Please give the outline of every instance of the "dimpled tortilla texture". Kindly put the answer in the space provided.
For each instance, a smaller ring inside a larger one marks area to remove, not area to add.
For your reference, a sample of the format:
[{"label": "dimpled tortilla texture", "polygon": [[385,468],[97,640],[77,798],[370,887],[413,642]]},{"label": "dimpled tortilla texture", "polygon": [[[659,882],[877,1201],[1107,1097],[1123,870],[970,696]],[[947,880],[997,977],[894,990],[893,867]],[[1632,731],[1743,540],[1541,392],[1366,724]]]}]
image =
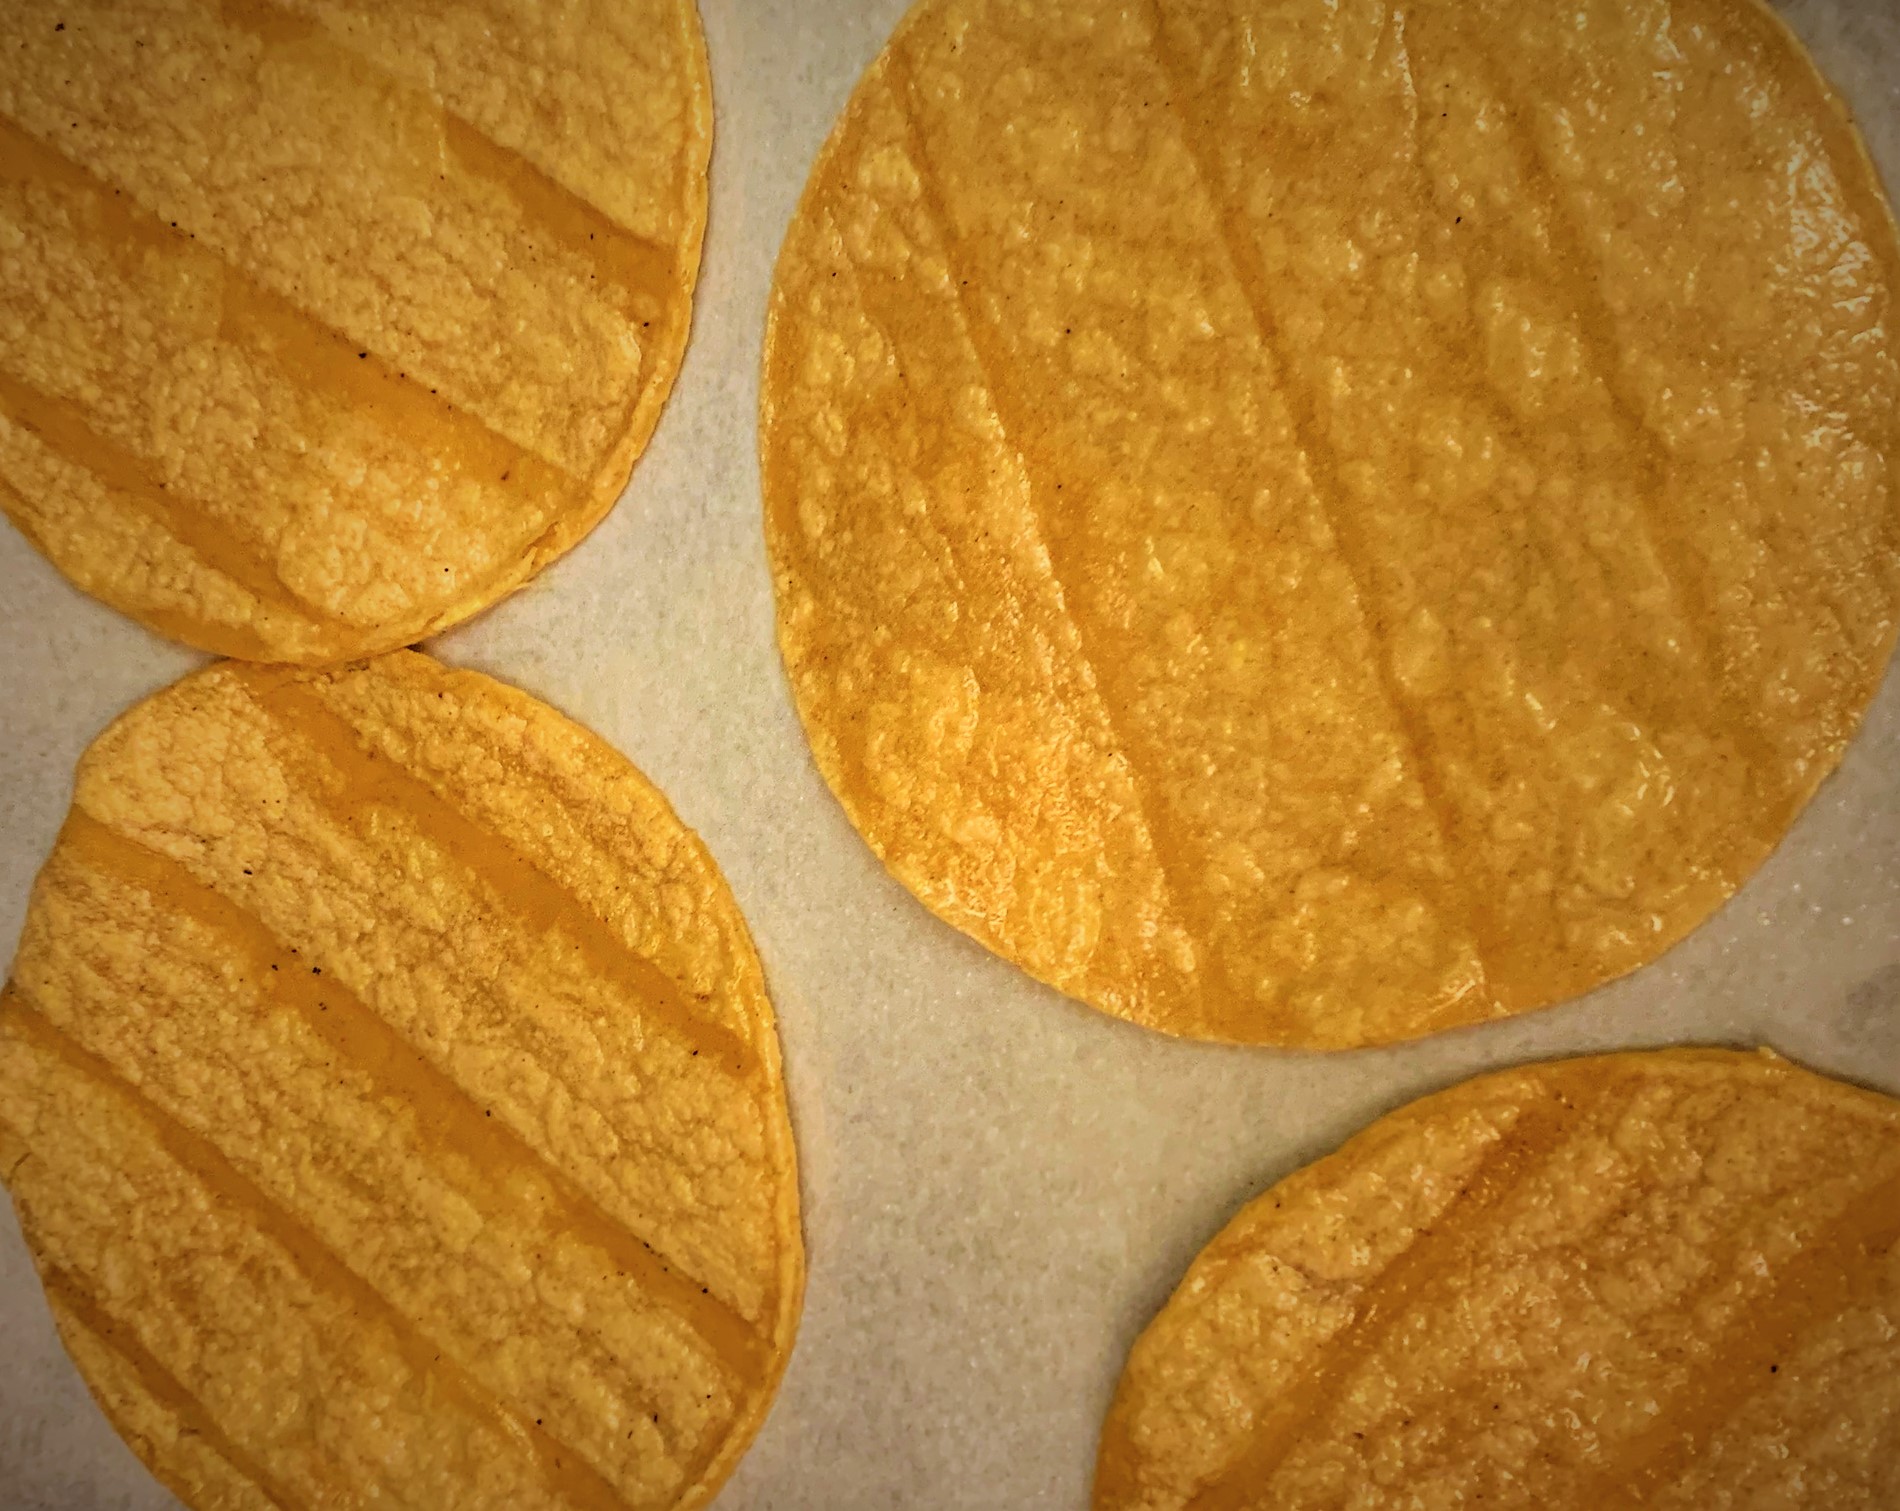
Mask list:
[{"label": "dimpled tortilla texture", "polygon": [[1208,1247],[1134,1348],[1103,1432],[1094,1501],[1097,1511],[1351,1508],[1403,1503],[1420,1511],[1463,1506],[1880,1509],[1900,1497],[1900,1104],[1761,1055],[1677,1050],[1564,1062],[1488,1076],[1405,1107],[1253,1201]]},{"label": "dimpled tortilla texture", "polygon": [[1158,1029],[1216,1039],[1332,1047],[1393,1040],[1560,1001],[1650,960],[1711,912],[1764,857],[1841,753],[1891,654],[1899,598],[1893,221],[1846,114],[1777,21],[1745,0],[1424,0],[1398,9],[1375,0],[924,0],[866,76],[819,161],[782,253],[772,305],[762,409],[766,514],[786,666],[821,770],[889,868],[941,916],[1075,997]]},{"label": "dimpled tortilla texture", "polygon": [[0,8],[0,508],[77,585],[174,638],[233,656],[313,664],[389,650],[483,609],[575,543],[613,504],[651,433],[684,351],[705,216],[711,89],[693,0],[456,0],[390,7],[365,0],[32,0]]},{"label": "dimpled tortilla texture", "polygon": [[81,763],[74,809],[38,882],[0,1015],[0,1162],[64,1339],[102,1405],[151,1468],[193,1506],[427,1505],[590,1508],[694,1507],[712,1496],[758,1428],[790,1350],[803,1289],[795,1166],[772,1013],[744,923],[707,852],[625,759],[541,704],[484,677],[401,653],[326,672],[222,664],[173,686],[112,725]]}]

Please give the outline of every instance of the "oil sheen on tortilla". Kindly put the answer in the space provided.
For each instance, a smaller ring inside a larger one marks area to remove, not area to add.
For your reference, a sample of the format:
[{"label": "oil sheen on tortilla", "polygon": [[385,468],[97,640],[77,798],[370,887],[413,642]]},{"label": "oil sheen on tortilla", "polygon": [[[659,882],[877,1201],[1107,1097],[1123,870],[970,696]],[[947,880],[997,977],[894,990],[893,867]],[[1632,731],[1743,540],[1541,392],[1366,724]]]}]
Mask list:
[{"label": "oil sheen on tortilla", "polygon": [[64,1341],[106,1413],[155,1473],[194,1508],[411,1505],[627,1511],[702,1505],[732,1469],[766,1412],[793,1341],[804,1278],[794,1159],[772,1010],[745,926],[711,857],[625,759],[544,705],[484,677],[401,653],[325,672],[222,664],[173,686],[118,720],[82,761],[73,810],[37,886],[0,1015],[0,1163]]},{"label": "oil sheen on tortilla", "polygon": [[931,909],[1039,977],[1107,1012],[1194,1037],[1328,1048],[1394,1040],[1561,1001],[1651,960],[1707,916],[1760,863],[1842,753],[1891,655],[1900,590],[1894,222],[1847,112],[1778,21],[1752,0],[923,0],[863,80],[816,167],[782,253],[772,305],[762,409],[765,500],[784,658],[819,767],[874,850]]},{"label": "oil sheen on tortilla", "polygon": [[1711,1511],[1739,1507],[1871,1511],[1900,1504],[1900,1103],[1762,1055],[1679,1050],[1563,1062],[1487,1076],[1405,1107],[1253,1201],[1208,1247],[1135,1346],[1102,1435],[1095,1511],[1342,1511],[1349,1507],[1587,1507],[1594,1511]]},{"label": "oil sheen on tortilla", "polygon": [[247,659],[320,664],[395,648],[459,621],[512,590],[586,534],[618,497],[669,393],[685,343],[704,223],[712,106],[703,41],[693,0],[447,0],[423,5],[364,0],[19,0],[0,7],[0,508],[75,584],[176,640]]}]

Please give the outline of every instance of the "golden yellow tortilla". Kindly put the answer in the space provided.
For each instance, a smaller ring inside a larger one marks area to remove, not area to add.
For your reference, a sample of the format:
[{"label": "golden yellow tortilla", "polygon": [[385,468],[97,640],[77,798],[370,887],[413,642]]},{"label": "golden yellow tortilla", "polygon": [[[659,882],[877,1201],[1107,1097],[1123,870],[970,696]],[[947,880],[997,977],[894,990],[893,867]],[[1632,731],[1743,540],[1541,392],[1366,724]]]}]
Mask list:
[{"label": "golden yellow tortilla", "polygon": [[222,654],[312,665],[387,650],[452,625],[509,592],[588,533],[622,491],[670,390],[685,344],[705,218],[712,105],[703,41],[693,0],[430,0],[23,0],[0,7],[0,507],[75,584],[167,635]]},{"label": "golden yellow tortilla", "polygon": [[1740,1507],[1872,1511],[1900,1504],[1900,1103],[1761,1055],[1677,1050],[1568,1061],[1486,1076],[1405,1107],[1253,1201],[1207,1248],[1134,1348],[1103,1432],[1093,1504],[1097,1511],[1341,1511],[1353,1507],[1712,1511]]},{"label": "golden yellow tortilla", "polygon": [[105,1411],[158,1476],[195,1507],[383,1506],[637,1511],[703,1505],[729,1473],[766,1412],[792,1345],[804,1280],[794,1160],[773,1014],[747,930],[711,857],[649,784],[605,744],[522,693],[408,652],[324,672],[222,664],[179,683],[120,718],[83,759],[73,810],[37,886],[0,1014],[0,1164],[63,1337]]},{"label": "golden yellow tortilla", "polygon": [[1708,915],[1761,862],[1843,751],[1892,651],[1900,593],[1900,378],[1890,320],[1900,249],[1878,181],[1843,108],[1781,25],[1753,0],[923,0],[864,79],[819,161],[783,250],[772,303],[762,407],[764,491],[784,657],[819,766],[873,849],[929,907],[1040,978],[1105,1011],[1192,1037],[1330,1048],[1394,1040],[1563,1000],[1651,960]]}]

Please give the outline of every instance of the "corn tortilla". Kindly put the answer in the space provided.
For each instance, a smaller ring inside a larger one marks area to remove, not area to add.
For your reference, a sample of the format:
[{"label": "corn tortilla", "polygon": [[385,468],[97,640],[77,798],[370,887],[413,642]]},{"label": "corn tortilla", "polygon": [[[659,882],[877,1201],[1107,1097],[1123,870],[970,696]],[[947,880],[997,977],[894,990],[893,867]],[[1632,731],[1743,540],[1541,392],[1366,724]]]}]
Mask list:
[{"label": "corn tortilla", "polygon": [[791,1349],[804,1278],[794,1158],[772,1011],[747,931],[715,864],[651,785],[600,741],[520,692],[407,652],[323,672],[223,663],[178,683],[120,718],[83,758],[73,811],[37,884],[0,1014],[0,1163],[63,1338],[105,1411],[157,1475],[193,1506],[697,1507],[711,1497],[759,1427]]},{"label": "corn tortilla", "polygon": [[0,507],[72,582],[162,633],[223,655],[315,665],[388,650],[447,627],[507,594],[585,535],[615,502],[650,435],[682,359],[704,226],[712,109],[703,40],[693,0],[455,0],[396,6],[370,0],[30,0],[0,8]]},{"label": "corn tortilla", "polygon": [[784,659],[818,765],[872,848],[930,908],[1038,977],[1101,1009],[1178,1035],[1327,1048],[1398,1040],[1558,1002],[1650,961],[1711,913],[1764,858],[1841,755],[1892,654],[1900,589],[1900,389],[1890,315],[1899,256],[1890,210],[1846,111],[1784,28],[1754,0],[1139,0],[923,0],[863,79],[818,162],[784,246],[772,301],[762,400],[763,489]]},{"label": "corn tortilla", "polygon": [[1486,1076],[1397,1111],[1249,1204],[1194,1262],[1178,1291],[1136,1343],[1102,1434],[1095,1511],[1311,1511],[1402,1504],[1416,1511],[1475,1506],[1710,1511],[1748,1506],[1874,1511],[1900,1503],[1900,1103],[1762,1055],[1679,1050],[1575,1060]]}]

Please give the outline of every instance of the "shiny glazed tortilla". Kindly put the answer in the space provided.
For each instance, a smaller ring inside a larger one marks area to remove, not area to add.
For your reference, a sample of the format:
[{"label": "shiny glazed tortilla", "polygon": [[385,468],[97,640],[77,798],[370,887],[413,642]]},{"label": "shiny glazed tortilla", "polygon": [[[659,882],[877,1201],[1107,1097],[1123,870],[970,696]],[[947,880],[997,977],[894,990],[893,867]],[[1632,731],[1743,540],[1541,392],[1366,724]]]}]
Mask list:
[{"label": "shiny glazed tortilla", "polygon": [[166,635],[223,654],[312,665],[394,648],[455,623],[505,595],[585,535],[613,504],[650,435],[682,358],[704,225],[712,108],[703,41],[693,0],[449,0],[423,5],[346,0],[21,0],[0,12],[0,506],[71,581]]},{"label": "shiny glazed tortilla", "polygon": [[1102,1434],[1095,1511],[1310,1511],[1403,1504],[1420,1511],[1479,1506],[1705,1511],[1758,1506],[1874,1511],[1900,1500],[1900,1104],[1763,1055],[1681,1050],[1569,1061],[1487,1076],[1405,1107],[1255,1200],[1211,1243],[1135,1346]]},{"label": "shiny glazed tortilla", "polygon": [[766,1412],[792,1345],[804,1280],[794,1157],[772,1012],[746,928],[711,858],[648,782],[601,742],[524,694],[402,652],[323,673],[222,664],[171,687],[113,724],[82,761],[73,810],[37,886],[0,1015],[0,1163],[63,1338],[106,1413],[155,1473],[195,1508],[404,1505],[621,1511],[703,1505],[730,1472]]},{"label": "shiny glazed tortilla", "polygon": [[1191,1037],[1325,1048],[1397,1040],[1564,1000],[1651,960],[1712,912],[1763,859],[1840,756],[1891,655],[1900,597],[1894,223],[1847,113],[1779,23],[1753,0],[1419,0],[1141,0],[924,0],[863,80],[819,161],[783,250],[773,297],[762,408],[765,508],[785,662],[819,767],[875,851],[932,910],[1041,978],[1105,1011]]}]

